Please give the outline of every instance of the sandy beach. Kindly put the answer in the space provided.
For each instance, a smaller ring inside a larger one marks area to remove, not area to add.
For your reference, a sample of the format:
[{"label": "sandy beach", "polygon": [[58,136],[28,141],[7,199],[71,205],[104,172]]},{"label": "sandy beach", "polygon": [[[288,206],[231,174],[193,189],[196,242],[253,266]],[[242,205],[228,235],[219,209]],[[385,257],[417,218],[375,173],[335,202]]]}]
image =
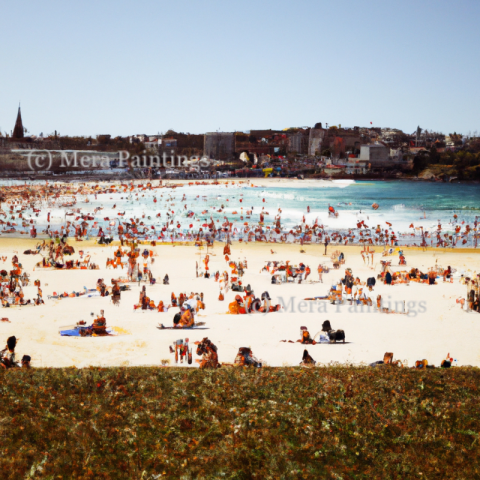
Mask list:
[{"label": "sandy beach", "polygon": [[[324,245],[233,244],[231,259],[235,261],[247,259],[248,267],[242,280],[244,285],[250,284],[258,298],[265,290],[269,292],[273,304],[279,303],[285,306],[284,312],[266,314],[236,315],[226,314],[229,302],[233,301],[236,292],[229,291],[223,302],[218,300],[219,284],[212,279],[197,278],[195,266],[205,255],[207,249],[181,245],[144,246],[155,251],[153,270],[157,285],[147,287],[147,294],[157,303],[162,300],[169,305],[171,292],[204,292],[206,308],[200,311],[197,321],[206,322],[205,330],[173,331],[156,329],[159,322],[171,327],[175,308],[165,313],[132,309],[140,293],[139,283],[131,284],[131,291],[122,293],[120,306],[113,305],[109,297],[47,299],[54,293],[81,291],[84,287],[93,288],[100,277],[110,286],[110,279],[122,275],[122,271],[105,267],[107,257],[113,257],[114,246],[94,245],[94,242],[68,242],[77,250],[72,259],[77,259],[79,248],[91,254],[92,261],[100,265],[100,270],[49,270],[34,268],[41,256],[23,255],[23,251],[34,246],[35,241],[26,239],[0,239],[0,256],[8,258],[2,267],[9,270],[12,253],[18,252],[20,262],[32,280],[41,280],[45,304],[40,306],[12,307],[1,311],[11,321],[0,323],[4,340],[12,334],[19,338],[17,349],[19,355],[28,354],[32,356],[32,365],[40,367],[139,365],[158,365],[167,358],[174,365],[174,358],[168,348],[175,340],[189,338],[190,343],[207,337],[217,344],[220,362],[233,362],[239,347],[248,346],[258,358],[270,366],[299,365],[304,347],[298,343],[284,343],[280,340],[299,340],[301,326],[306,326],[312,335],[319,331],[324,320],[329,319],[334,329],[344,329],[347,344],[307,346],[312,358],[323,364],[334,362],[361,364],[381,359],[386,351],[394,352],[395,356],[411,365],[417,360],[425,358],[437,366],[449,352],[462,365],[480,366],[478,340],[480,333],[480,315],[462,310],[454,299],[466,296],[466,288],[456,276],[453,283],[444,283],[440,278],[437,285],[416,284],[388,286],[377,282],[374,292],[391,302],[392,309],[401,309],[404,301],[410,314],[388,314],[349,305],[331,305],[328,301],[304,302],[304,298],[326,295],[331,285],[343,277],[346,266],[363,281],[380,273],[381,248],[377,248],[374,271],[364,263],[360,254],[361,247],[350,246],[338,248],[345,254],[346,264],[323,275],[323,283],[319,283],[316,269],[320,261],[331,266],[330,256],[323,256]],[[451,266],[470,275],[480,271],[480,255],[473,250],[428,250],[404,249],[409,268],[417,267],[425,271],[436,264],[444,267]],[[58,330],[82,320],[91,323],[91,313],[98,313],[104,309],[107,325],[121,328],[126,333],[120,336],[87,338],[61,337]],[[267,260],[289,261],[294,265],[302,262],[313,269],[307,283],[272,285],[270,275],[260,272]],[[223,244],[218,243],[210,250],[210,272],[229,270],[223,255]],[[167,272],[170,278],[170,286],[161,285],[161,280]],[[393,270],[397,270],[398,256],[391,256]],[[331,246],[329,253],[338,247]]]}]

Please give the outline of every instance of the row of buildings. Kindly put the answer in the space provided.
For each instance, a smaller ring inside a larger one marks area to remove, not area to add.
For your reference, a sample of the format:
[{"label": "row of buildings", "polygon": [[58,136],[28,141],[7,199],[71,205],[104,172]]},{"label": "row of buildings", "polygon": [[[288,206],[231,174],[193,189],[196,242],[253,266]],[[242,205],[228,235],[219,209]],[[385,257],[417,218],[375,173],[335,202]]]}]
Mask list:
[{"label": "row of buildings", "polygon": [[[453,134],[447,136],[437,133],[424,131],[419,128],[411,134],[406,134],[400,129],[368,127],[343,128],[339,126],[330,126],[317,123],[314,127],[292,128],[281,130],[252,130],[244,132],[209,132],[203,135],[177,133],[169,130],[166,135],[151,135],[141,134],[112,139],[110,135],[101,135],[80,141],[79,148],[117,151],[124,148],[138,148],[153,154],[186,155],[202,155],[221,162],[229,163],[242,161],[247,165],[267,165],[279,160],[296,161],[333,170],[343,169],[348,173],[360,173],[374,169],[389,169],[408,170],[413,167],[413,157],[420,150],[435,146],[439,152],[446,148],[457,148],[464,140],[462,136]],[[26,130],[23,125],[21,111],[19,107],[14,128],[10,136],[0,136],[0,148],[4,151],[9,148],[37,148],[41,145],[45,148],[66,149],[73,148],[57,138],[57,134],[44,138],[42,134],[38,136],[26,136]]]},{"label": "row of buildings", "polygon": [[254,161],[258,159],[281,157],[304,157],[330,159],[330,165],[341,165],[355,161],[382,167],[396,165],[400,167],[411,168],[412,163],[404,152],[402,145],[396,144],[390,145],[381,141],[375,130],[357,127],[349,129],[338,127],[323,127],[321,123],[317,123],[313,128],[290,129],[281,131],[269,130],[253,130],[247,133],[239,132],[226,133],[222,132],[214,132],[205,134],[204,145],[204,154],[209,157],[227,161],[233,158],[237,158]]}]

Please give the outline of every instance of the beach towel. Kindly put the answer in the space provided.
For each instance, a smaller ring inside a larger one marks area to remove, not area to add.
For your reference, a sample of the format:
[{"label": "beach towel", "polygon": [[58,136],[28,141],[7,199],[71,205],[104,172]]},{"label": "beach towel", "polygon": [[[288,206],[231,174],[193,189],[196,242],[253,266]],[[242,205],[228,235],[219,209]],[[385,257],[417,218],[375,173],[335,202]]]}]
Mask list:
[{"label": "beach towel", "polygon": [[[73,327],[60,327],[62,328],[59,332],[61,336],[81,337],[80,331],[85,330],[89,327],[71,326]],[[113,336],[126,335],[131,333],[119,327],[108,327],[106,330],[107,336]],[[90,336],[92,337],[101,337],[105,335],[98,335],[94,334]],[[83,338],[91,338],[90,337],[82,337]]]}]

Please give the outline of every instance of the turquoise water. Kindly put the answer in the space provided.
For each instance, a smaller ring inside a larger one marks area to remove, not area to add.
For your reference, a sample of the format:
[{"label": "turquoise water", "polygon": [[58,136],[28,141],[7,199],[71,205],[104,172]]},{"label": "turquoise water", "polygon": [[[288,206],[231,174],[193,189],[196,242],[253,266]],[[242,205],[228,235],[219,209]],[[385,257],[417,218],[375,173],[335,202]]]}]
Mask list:
[{"label": "turquoise water", "polygon": [[[108,233],[115,233],[117,224],[110,228],[111,220],[124,221],[131,218],[141,218],[145,227],[158,233],[163,227],[180,232],[196,231],[212,218],[218,228],[227,218],[241,234],[245,220],[251,225],[258,223],[263,209],[265,225],[273,225],[273,220],[281,208],[281,229],[286,232],[302,223],[305,216],[305,225],[322,224],[327,230],[344,232],[357,227],[357,223],[362,220],[372,229],[379,225],[385,230],[388,222],[392,224],[391,230],[401,234],[415,232],[420,236],[420,227],[432,233],[436,231],[438,224],[442,223],[442,234],[454,230],[456,226],[469,224],[473,227],[476,216],[480,216],[480,185],[472,184],[390,181],[338,181],[328,182],[324,181],[313,187],[291,188],[279,187],[257,188],[241,185],[195,185],[174,189],[160,189],[141,191],[139,195],[120,193],[89,196],[89,203],[85,203],[85,197],[78,198],[75,208],[95,216],[96,225],[90,221],[90,235],[96,235],[99,225]],[[51,226],[54,231],[65,224],[66,218],[74,220],[76,216],[65,217],[65,212],[72,210],[44,203],[38,216],[33,217],[39,233],[47,226],[47,212],[51,213]],[[338,213],[337,217],[328,216],[328,206],[333,206]],[[371,209],[374,201],[380,205],[378,210]],[[96,207],[103,208],[99,213],[93,214]],[[4,185],[22,183],[3,181]],[[126,214],[122,217],[117,216],[119,211]],[[193,212],[193,216],[187,217],[187,211]],[[246,210],[254,210],[250,215]],[[417,230],[411,228],[412,223]]]},{"label": "turquoise water", "polygon": [[[387,221],[393,224],[393,228],[406,231],[413,222],[415,227],[436,228],[439,220],[446,229],[449,223],[455,223],[454,215],[457,214],[457,221],[473,224],[476,215],[480,216],[480,184],[451,184],[434,182],[376,181],[360,181],[355,183],[337,184],[331,187],[315,188],[307,188],[295,191],[289,188],[275,188],[256,193],[257,199],[264,195],[269,205],[280,206],[284,213],[284,219],[290,223],[300,222],[309,205],[311,213],[306,215],[307,224],[318,216],[322,223],[332,228],[351,228],[356,226],[356,220],[369,220],[372,225],[383,224]],[[330,204],[339,212],[338,218],[329,217],[327,213]],[[371,208],[374,201],[381,207],[376,211]]]}]

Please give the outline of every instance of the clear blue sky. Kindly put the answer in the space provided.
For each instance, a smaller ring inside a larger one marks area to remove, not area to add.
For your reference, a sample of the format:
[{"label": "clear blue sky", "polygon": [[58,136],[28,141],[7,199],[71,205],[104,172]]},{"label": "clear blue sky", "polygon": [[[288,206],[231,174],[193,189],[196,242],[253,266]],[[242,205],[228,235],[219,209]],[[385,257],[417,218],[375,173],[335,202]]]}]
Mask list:
[{"label": "clear blue sky", "polygon": [[346,126],[369,125],[400,128],[411,133],[418,126],[447,133],[480,131],[480,0],[382,1],[259,0],[255,1],[163,0],[34,1],[4,0],[0,12],[0,39],[3,47],[0,57],[0,130],[10,132],[13,128],[18,105],[21,100],[24,124],[32,134],[59,132],[63,135],[127,134],[164,132],[168,129],[194,133],[302,126],[312,126],[317,122]]}]

